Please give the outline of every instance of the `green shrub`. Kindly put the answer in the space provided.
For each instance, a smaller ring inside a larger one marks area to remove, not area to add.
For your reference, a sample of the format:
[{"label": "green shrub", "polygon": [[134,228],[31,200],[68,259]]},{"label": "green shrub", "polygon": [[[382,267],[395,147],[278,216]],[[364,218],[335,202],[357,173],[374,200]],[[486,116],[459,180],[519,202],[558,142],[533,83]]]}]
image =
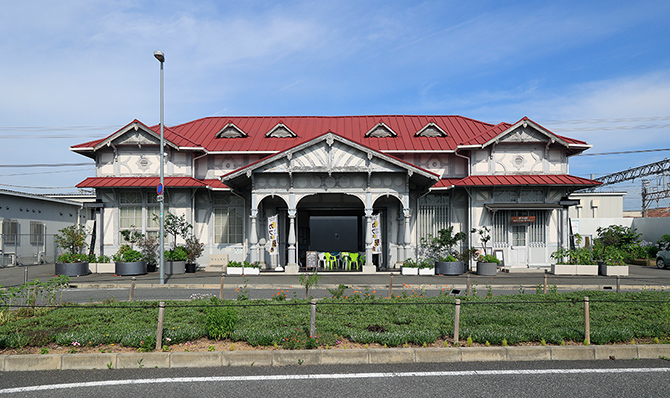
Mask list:
[{"label": "green shrub", "polygon": [[[208,308],[206,321],[208,336],[213,339],[218,340],[224,339],[230,336],[236,325],[239,319],[237,312],[233,307],[212,307]],[[212,299],[212,303],[216,302]]]}]

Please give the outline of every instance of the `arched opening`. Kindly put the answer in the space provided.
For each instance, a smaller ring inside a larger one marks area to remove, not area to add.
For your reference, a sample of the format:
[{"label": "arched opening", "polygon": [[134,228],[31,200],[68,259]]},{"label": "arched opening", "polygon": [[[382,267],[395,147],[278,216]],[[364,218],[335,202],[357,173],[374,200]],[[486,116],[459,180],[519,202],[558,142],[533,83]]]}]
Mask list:
[{"label": "arched opening", "polygon": [[[314,263],[310,261],[308,265],[307,252],[328,253],[338,256],[343,252],[348,253],[365,253],[365,221],[364,206],[360,199],[354,196],[338,193],[326,193],[307,196],[299,201],[297,208],[297,246],[298,262],[301,269],[306,269]],[[337,267],[324,267],[328,270],[353,270],[357,268],[347,267],[344,261],[336,262]]]}]

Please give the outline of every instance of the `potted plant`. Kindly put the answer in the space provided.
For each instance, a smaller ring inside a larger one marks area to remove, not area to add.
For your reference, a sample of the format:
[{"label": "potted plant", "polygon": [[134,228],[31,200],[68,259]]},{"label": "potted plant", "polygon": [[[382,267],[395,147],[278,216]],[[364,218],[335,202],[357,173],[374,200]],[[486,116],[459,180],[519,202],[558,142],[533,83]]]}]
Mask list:
[{"label": "potted plant", "polygon": [[[551,254],[551,257],[555,259],[555,263],[551,265],[551,273],[555,275],[598,275],[598,266],[596,262],[593,258],[593,254],[591,248],[583,247],[578,247],[574,249],[566,249],[562,248]],[[577,233],[575,236],[577,245],[581,244],[581,237]]]},{"label": "potted plant", "polygon": [[419,264],[411,258],[407,258],[403,263],[401,267],[401,274],[404,275],[418,275],[418,270]]},{"label": "potted plant", "polygon": [[500,260],[493,255],[486,254],[479,256],[477,264],[477,275],[494,276],[497,274],[498,267],[500,264]]},{"label": "potted plant", "polygon": [[260,269],[261,267],[259,262],[249,263],[248,261],[244,261],[243,266],[243,273],[245,276],[248,275],[259,275],[260,273]]},{"label": "potted plant", "polygon": [[418,274],[421,275],[435,275],[435,268],[434,263],[432,259],[423,259],[419,261],[418,268]]},{"label": "potted plant", "polygon": [[[430,239],[428,246],[431,253],[431,257],[435,259],[435,274],[444,275],[462,275],[465,271],[464,262],[460,261],[456,258],[458,252],[452,250],[453,246],[465,240],[467,236],[465,232],[453,233],[453,225],[438,231],[438,236]],[[422,243],[426,241],[422,240]]]},{"label": "potted plant", "polygon": [[171,275],[178,274],[185,274],[185,265],[187,258],[187,253],[186,249],[182,246],[177,246],[170,250],[164,252],[166,264],[166,273]]},{"label": "potted plant", "polygon": [[89,256],[89,268],[92,273],[115,273],[115,267],[114,262],[112,262],[110,257],[105,255],[100,255],[96,257],[92,252]]},{"label": "potted plant", "polygon": [[243,275],[244,273],[244,265],[242,262],[236,261],[229,261],[226,271],[228,275]]},{"label": "potted plant", "polygon": [[142,259],[146,262],[147,266],[147,272],[155,272],[157,268],[158,260],[158,255],[159,243],[155,237],[145,235],[137,242],[139,250],[142,254]]},{"label": "potted plant", "polygon": [[185,248],[187,252],[187,258],[185,266],[186,273],[195,273],[197,265],[195,260],[202,254],[205,245],[198,240],[194,235],[190,235],[186,240]]},{"label": "potted plant", "polygon": [[128,244],[122,246],[119,250],[113,257],[115,264],[115,274],[120,276],[141,275],[147,273],[147,267],[142,255],[139,251],[133,249]]},{"label": "potted plant", "polygon": [[82,253],[86,246],[85,238],[87,233],[86,228],[82,225],[77,224],[63,228],[59,232],[54,238],[57,246],[65,250],[65,252],[58,256],[55,265],[55,275],[75,276],[86,275],[90,274],[88,256]]}]

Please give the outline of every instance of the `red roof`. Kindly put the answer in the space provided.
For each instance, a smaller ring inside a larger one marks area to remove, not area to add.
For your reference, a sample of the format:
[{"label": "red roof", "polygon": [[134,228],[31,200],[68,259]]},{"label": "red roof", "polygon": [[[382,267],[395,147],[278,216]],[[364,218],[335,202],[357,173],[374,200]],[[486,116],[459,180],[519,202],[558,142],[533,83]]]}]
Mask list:
[{"label": "red roof", "polygon": [[[210,117],[199,119],[172,127],[165,127],[165,139],[178,147],[203,148],[210,152],[254,152],[277,153],[317,137],[327,132],[332,132],[352,141],[382,152],[396,151],[400,152],[415,151],[455,151],[459,145],[480,145],[489,141],[512,126],[508,123],[491,124],[460,116],[414,115],[372,115],[370,116],[264,116]],[[446,133],[446,137],[415,137],[417,133],[430,123],[434,123]],[[239,138],[217,138],[217,134],[230,123],[247,135]],[[381,123],[396,133],[394,137],[366,137],[367,133]],[[295,137],[266,137],[280,122],[297,135]],[[75,149],[93,148],[115,134],[106,138],[72,146]],[[550,133],[569,144],[587,145],[585,142]],[[136,120],[116,132],[126,129],[130,124],[138,123],[159,135],[159,125],[149,127]],[[538,125],[526,117],[520,121],[527,120]]]},{"label": "red roof", "polygon": [[569,175],[476,175],[458,179],[450,178],[442,179],[431,188],[447,188],[453,186],[459,187],[482,186],[577,186],[581,187],[602,185],[602,182],[583,178]]},{"label": "red roof", "polygon": [[[75,186],[79,188],[95,188],[140,187],[144,188],[151,187],[156,187],[160,181],[160,177],[90,177]],[[209,187],[215,189],[227,189],[227,186],[217,179],[197,179],[190,177],[164,177],[164,183],[165,187]]]}]

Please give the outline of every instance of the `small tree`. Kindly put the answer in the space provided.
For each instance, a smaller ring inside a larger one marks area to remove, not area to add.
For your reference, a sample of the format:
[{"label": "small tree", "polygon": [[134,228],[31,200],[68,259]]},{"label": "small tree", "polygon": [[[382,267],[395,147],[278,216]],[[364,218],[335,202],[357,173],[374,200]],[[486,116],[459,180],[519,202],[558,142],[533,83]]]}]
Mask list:
[{"label": "small tree", "polygon": [[[173,250],[177,245],[177,236],[181,236],[185,240],[187,239],[189,231],[192,229],[192,225],[186,220],[184,215],[177,216],[169,212],[165,215],[164,224],[164,228],[165,232],[173,237]],[[159,221],[159,215],[153,214],[153,221]]]},{"label": "small tree", "polygon": [[201,255],[204,249],[205,245],[198,240],[194,235],[189,235],[186,240],[185,248],[187,253],[187,263],[194,264],[196,259]]},{"label": "small tree", "polygon": [[490,228],[485,226],[478,229],[474,228],[471,231],[471,233],[477,233],[479,236],[480,242],[482,243],[482,247],[484,252],[484,255],[487,255],[487,244],[490,240],[491,239],[490,232]]},{"label": "small tree", "polygon": [[81,254],[87,245],[85,239],[87,232],[86,228],[82,225],[76,224],[64,228],[58,231],[60,233],[54,237],[54,238],[57,245],[68,252],[73,255],[77,254]]}]

